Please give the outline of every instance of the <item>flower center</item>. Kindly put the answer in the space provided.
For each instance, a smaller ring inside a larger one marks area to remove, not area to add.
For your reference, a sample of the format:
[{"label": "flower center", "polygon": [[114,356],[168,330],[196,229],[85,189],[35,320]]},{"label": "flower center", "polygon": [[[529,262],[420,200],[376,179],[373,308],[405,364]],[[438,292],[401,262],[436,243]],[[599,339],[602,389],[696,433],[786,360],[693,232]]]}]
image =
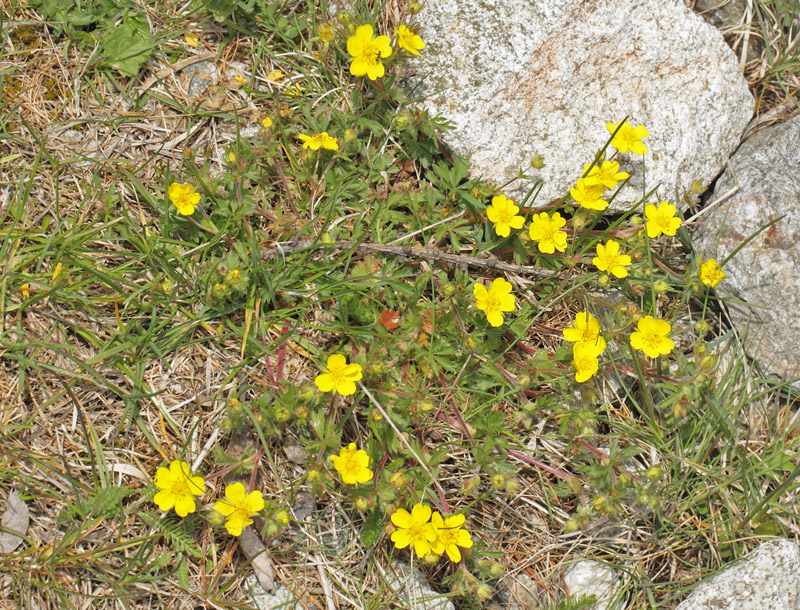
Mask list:
[{"label": "flower center", "polygon": [[618,260],[619,256],[618,255],[606,254],[606,263],[608,270],[620,265],[619,264]]},{"label": "flower center", "polygon": [[582,335],[582,341],[587,342],[594,342],[596,338],[595,334],[590,327],[586,326],[583,330]]},{"label": "flower center", "polygon": [[378,58],[380,54],[380,49],[375,43],[369,43],[364,49],[362,54],[365,61],[369,64],[374,65],[378,63]]},{"label": "flower center", "polygon": [[651,332],[644,334],[643,340],[646,346],[652,350],[657,350],[663,338],[659,335]]},{"label": "flower center", "polygon": [[486,311],[494,311],[500,309],[500,298],[490,292],[487,296],[485,303],[486,303]]}]

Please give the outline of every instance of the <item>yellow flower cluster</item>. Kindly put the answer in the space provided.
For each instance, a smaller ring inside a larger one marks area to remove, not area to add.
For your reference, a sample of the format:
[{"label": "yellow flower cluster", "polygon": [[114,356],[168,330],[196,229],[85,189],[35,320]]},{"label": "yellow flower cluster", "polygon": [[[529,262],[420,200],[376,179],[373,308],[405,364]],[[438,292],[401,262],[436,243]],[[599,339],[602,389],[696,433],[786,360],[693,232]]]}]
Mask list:
[{"label": "yellow flower cluster", "polygon": [[[357,77],[366,76],[373,81],[384,76],[385,68],[382,60],[391,56],[393,51],[389,37],[384,35],[375,37],[372,25],[365,24],[358,27],[353,35],[347,39],[347,51],[352,58],[350,66],[350,73]],[[416,34],[406,25],[400,25],[397,30],[397,45],[411,55],[421,56],[420,50],[424,49],[426,45],[420,36]]]},{"label": "yellow flower cluster", "polygon": [[[152,499],[161,511],[168,511],[174,508],[177,515],[182,518],[196,511],[196,497],[205,493],[206,485],[203,477],[191,474],[187,462],[173,459],[168,468],[158,467],[154,481],[159,490]],[[225,499],[216,501],[213,507],[214,511],[225,518],[225,528],[232,537],[241,535],[243,528],[253,523],[251,517],[263,509],[265,505],[261,491],[255,490],[247,494],[243,483],[238,482],[225,486]]]},{"label": "yellow flower cluster", "polygon": [[450,560],[456,563],[461,561],[461,548],[472,548],[473,542],[470,534],[464,527],[465,517],[462,513],[445,517],[427,505],[416,503],[410,513],[405,509],[399,508],[391,516],[391,522],[396,528],[390,538],[398,550],[411,546],[418,557],[430,563],[437,561],[440,556],[446,553]]},{"label": "yellow flower cluster", "polygon": [[600,325],[598,320],[587,311],[577,313],[571,326],[565,328],[562,332],[565,339],[573,344],[573,359],[572,363],[576,371],[575,379],[579,384],[588,381],[599,369],[599,357],[604,351],[607,343],[600,333]]}]

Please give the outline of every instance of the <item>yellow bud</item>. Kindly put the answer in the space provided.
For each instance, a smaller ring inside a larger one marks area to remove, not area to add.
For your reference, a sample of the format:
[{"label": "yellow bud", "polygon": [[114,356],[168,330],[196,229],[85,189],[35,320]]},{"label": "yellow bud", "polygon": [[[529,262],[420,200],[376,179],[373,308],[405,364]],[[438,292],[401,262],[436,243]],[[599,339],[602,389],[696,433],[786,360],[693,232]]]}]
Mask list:
[{"label": "yellow bud", "polygon": [[425,4],[416,0],[412,0],[408,5],[408,10],[411,15],[417,14],[423,7]]},{"label": "yellow bud", "polygon": [[356,136],[356,132],[352,129],[347,129],[343,134],[343,140],[346,142],[350,142],[354,140]]},{"label": "yellow bud", "polygon": [[23,299],[27,299],[30,298],[29,284],[26,282],[21,285],[21,292]]},{"label": "yellow bud", "polygon": [[307,481],[311,483],[317,481],[321,478],[321,474],[320,473],[317,469],[313,468],[308,471],[307,476]]},{"label": "yellow bud", "polygon": [[598,279],[598,285],[603,288],[607,287],[610,283],[610,279],[608,275],[609,274],[603,273]]},{"label": "yellow bud", "polygon": [[431,552],[432,553],[428,553],[424,558],[424,561],[428,564],[434,564],[438,562],[441,556]]},{"label": "yellow bud", "polygon": [[660,294],[664,294],[669,290],[669,286],[666,281],[659,280],[654,283],[653,287],[656,293]]},{"label": "yellow bud", "polygon": [[277,522],[284,526],[288,524],[290,520],[288,513],[284,510],[281,510],[276,513],[275,518]]},{"label": "yellow bud", "polygon": [[496,489],[499,490],[504,488],[506,480],[503,474],[499,473],[492,476],[491,481],[492,486]]},{"label": "yellow bud", "polygon": [[647,471],[647,479],[652,480],[658,478],[661,474],[661,470],[659,466],[653,464]]},{"label": "yellow bud", "polygon": [[478,597],[483,600],[489,600],[494,594],[493,589],[489,586],[483,583],[481,583],[476,587],[475,592]]},{"label": "yellow bud", "polygon": [[261,125],[263,129],[268,130],[272,128],[273,124],[273,120],[271,117],[267,116],[268,117],[264,117],[260,122],[260,126]]},{"label": "yellow bud", "polygon": [[51,277],[51,281],[56,281],[61,274],[63,270],[63,264],[59,262],[55,266]]},{"label": "yellow bud", "polygon": [[577,531],[579,528],[578,522],[574,519],[570,519],[565,523],[564,528],[564,533],[571,533]]},{"label": "yellow bud", "polygon": [[717,361],[717,356],[712,354],[707,354],[701,358],[700,363],[699,362],[701,368],[707,370],[711,370],[715,368]]},{"label": "yellow bud", "polygon": [[369,504],[368,499],[362,496],[360,496],[355,499],[354,504],[356,508],[360,511],[364,511],[368,508]]},{"label": "yellow bud", "polygon": [[535,169],[539,169],[543,168],[545,164],[544,159],[541,155],[536,155],[531,158],[530,162],[531,166]]},{"label": "yellow bud", "polygon": [[407,481],[407,477],[405,475],[402,471],[396,471],[391,475],[390,479],[390,483],[395,487],[399,488],[405,485]]}]

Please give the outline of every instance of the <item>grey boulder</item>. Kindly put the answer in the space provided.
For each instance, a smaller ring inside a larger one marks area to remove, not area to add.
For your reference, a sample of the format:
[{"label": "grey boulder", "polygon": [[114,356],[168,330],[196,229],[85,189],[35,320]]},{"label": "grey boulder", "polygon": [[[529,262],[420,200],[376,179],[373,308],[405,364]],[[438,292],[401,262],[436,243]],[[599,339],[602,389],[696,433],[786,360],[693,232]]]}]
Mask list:
[{"label": "grey boulder", "polygon": [[[729,300],[728,306],[733,322],[743,337],[745,349],[769,373],[786,378],[800,377],[800,319],[797,315],[797,296],[800,291],[800,116],[785,123],[767,128],[744,142],[731,160],[733,175],[728,169],[716,183],[711,206],[693,236],[696,251],[704,259],[714,257],[719,263],[753,235],[759,233],[723,266],[727,277],[717,286],[723,294],[729,293],[753,306],[741,305]],[[730,197],[722,199],[736,189],[735,175],[739,189]],[[763,230],[765,226],[777,220],[775,224]]]},{"label": "grey boulder", "polygon": [[763,543],[747,555],[743,561],[726,569],[710,580],[696,587],[689,596],[675,610],[797,610],[800,606],[800,551],[795,544],[785,539],[778,539]]},{"label": "grey boulder", "polygon": [[[520,170],[545,183],[536,203],[540,206],[567,193],[609,136],[606,121],[617,122],[628,116],[632,126],[643,124],[648,129],[646,167],[648,190],[660,184],[659,195],[665,199],[681,195],[696,178],[710,183],[723,168],[726,154],[737,148],[741,134],[753,114],[754,102],[732,52],[719,32],[677,0],[428,0],[419,15],[419,32],[427,44],[420,57],[409,60],[406,80],[422,108],[451,120],[455,128],[442,138],[456,153],[472,157],[472,171],[499,186],[515,178]],[[628,153],[621,156],[621,169],[632,174],[631,180],[618,195],[612,208],[622,209],[642,198],[642,158]],[[533,185],[533,180],[516,180],[504,190],[518,199]],[[531,169],[531,156],[542,155],[546,166],[539,170]]]}]

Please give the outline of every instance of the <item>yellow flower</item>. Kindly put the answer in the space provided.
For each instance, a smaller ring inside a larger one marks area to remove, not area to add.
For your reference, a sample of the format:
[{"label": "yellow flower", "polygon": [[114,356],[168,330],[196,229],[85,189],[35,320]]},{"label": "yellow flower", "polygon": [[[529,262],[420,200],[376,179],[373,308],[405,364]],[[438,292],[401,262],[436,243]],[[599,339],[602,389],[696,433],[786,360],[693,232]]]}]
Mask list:
[{"label": "yellow flower", "polygon": [[168,196],[176,208],[179,214],[186,216],[191,216],[195,210],[195,206],[200,202],[200,194],[196,192],[191,184],[181,184],[173,182],[168,186]]},{"label": "yellow flower", "polygon": [[153,500],[160,510],[168,511],[174,507],[176,514],[182,518],[191,513],[195,512],[196,506],[194,496],[201,496],[205,491],[205,482],[201,476],[190,476],[188,463],[182,461],[175,460],[170,463],[169,468],[159,467],[157,470],[154,483],[161,490],[155,494]]},{"label": "yellow flower", "polygon": [[321,40],[325,43],[330,42],[334,37],[334,31],[331,26],[327,24],[322,24],[318,29],[318,34]]},{"label": "yellow flower", "polygon": [[714,288],[726,275],[713,257],[701,265],[699,275],[701,282],[708,287]]},{"label": "yellow flower", "polygon": [[400,25],[397,30],[397,43],[399,47],[405,50],[410,54],[419,56],[422,54],[418,51],[426,47],[420,36],[414,33],[405,25]]},{"label": "yellow flower", "polygon": [[[612,140],[611,143],[621,154],[630,151],[638,155],[644,155],[647,151],[647,147],[641,140],[649,135],[649,131],[642,125],[633,128],[626,120]],[[607,129],[612,135],[619,125],[619,123],[615,123],[607,122]]]},{"label": "yellow flower", "polygon": [[501,326],[504,322],[503,312],[509,312],[514,310],[515,306],[515,296],[511,294],[512,286],[508,281],[501,277],[497,277],[492,283],[488,290],[483,284],[477,283],[473,286],[473,294],[476,300],[476,308],[481,311],[485,312],[488,321],[491,326],[496,327]]},{"label": "yellow flower", "polygon": [[529,235],[532,241],[538,241],[538,248],[541,253],[552,254],[557,250],[562,253],[566,250],[567,242],[567,236],[566,232],[560,229],[566,224],[566,220],[560,216],[560,212],[556,212],[551,216],[544,212],[533,216],[531,224],[529,228]]},{"label": "yellow flower", "polygon": [[270,116],[265,116],[260,122],[261,127],[266,130],[268,130],[272,128],[273,124],[273,120]]},{"label": "yellow flower", "polygon": [[198,46],[199,42],[199,37],[195,33],[191,32],[184,33],[184,38],[186,45],[193,48]]},{"label": "yellow flower", "polygon": [[656,358],[660,355],[666,355],[670,353],[674,347],[674,342],[666,336],[671,332],[671,325],[663,319],[656,319],[648,315],[638,321],[638,330],[632,333],[630,337],[631,346],[635,349],[642,350],[649,358]]},{"label": "yellow flower", "polygon": [[350,73],[354,76],[358,77],[366,75],[371,81],[384,76],[385,70],[381,58],[387,58],[392,54],[392,50],[389,37],[384,35],[379,36],[373,39],[373,27],[368,23],[357,28],[355,34],[347,39],[347,51],[353,58],[350,67]]},{"label": "yellow flower", "polygon": [[257,490],[247,493],[244,486],[240,481],[226,486],[225,491],[225,499],[216,501],[213,506],[213,510],[226,518],[225,527],[229,534],[233,536],[241,535],[243,528],[253,523],[251,516],[262,510],[265,505],[262,492]]},{"label": "yellow flower", "polygon": [[413,506],[411,513],[401,508],[395,511],[391,516],[391,521],[398,529],[392,533],[391,538],[397,549],[402,549],[412,545],[418,557],[423,558],[431,552],[431,545],[436,539],[436,533],[433,526],[429,521],[431,517],[432,509],[428,506],[418,503]]},{"label": "yellow flower", "polygon": [[584,311],[576,314],[575,318],[571,326],[564,329],[562,333],[566,340],[573,343],[585,343],[600,349],[600,354],[606,348],[606,342],[600,334],[600,325],[598,320],[588,311]]},{"label": "yellow flower", "polygon": [[[619,162],[604,161],[601,166],[596,165],[590,170],[588,175],[585,177],[585,181],[588,186],[601,185],[608,189],[614,188],[617,183],[629,178],[629,174],[625,172],[619,172]],[[584,165],[584,173],[588,170],[591,164]]]},{"label": "yellow flower", "polygon": [[446,553],[451,560],[456,563],[461,562],[461,553],[459,547],[464,548],[472,548],[473,542],[470,533],[462,527],[465,521],[465,516],[462,514],[454,515],[444,518],[438,511],[433,513],[431,519],[431,523],[436,534],[436,537],[431,545],[431,552],[437,555]]},{"label": "yellow flower", "polygon": [[374,473],[368,467],[370,462],[370,458],[364,450],[357,449],[356,443],[350,443],[347,448],[343,447],[340,451],[341,454],[330,456],[334,467],[341,476],[344,484],[349,485],[355,485],[359,483],[364,483],[372,479]]},{"label": "yellow flower", "polygon": [[268,81],[273,81],[271,82],[277,83],[284,79],[285,77],[284,73],[281,70],[277,69],[268,73],[266,77]]},{"label": "yellow flower", "polygon": [[226,159],[227,163],[231,164],[235,163],[237,158],[235,152],[231,150],[232,151],[228,151],[226,155]]},{"label": "yellow flower", "polygon": [[576,202],[586,209],[600,211],[604,210],[608,207],[609,203],[602,199],[606,187],[600,184],[589,185],[584,177],[577,180],[576,187],[570,188],[570,194]]},{"label": "yellow flower", "polygon": [[305,149],[309,148],[314,151],[319,150],[321,147],[328,150],[338,150],[338,143],[336,138],[332,137],[326,132],[312,135],[300,134],[297,136],[303,143],[303,148]]},{"label": "yellow flower", "polygon": [[496,234],[502,237],[509,237],[511,228],[518,229],[522,228],[524,224],[524,217],[517,215],[519,207],[514,204],[514,201],[501,194],[493,197],[491,205],[487,208],[486,213],[489,220],[495,224],[495,230]]},{"label": "yellow flower", "polygon": [[[589,380],[599,369],[599,362],[598,357],[602,354],[603,350],[599,344],[580,342],[573,345],[573,359],[572,363],[576,371],[575,378],[576,382],[581,383]],[[606,345],[603,340],[603,347]]]},{"label": "yellow flower", "polygon": [[29,283],[26,282],[21,284],[21,290],[22,298],[26,299],[30,298],[30,294]]},{"label": "yellow flower", "polygon": [[610,239],[606,241],[605,245],[598,243],[596,247],[597,256],[593,258],[592,263],[601,271],[606,271],[618,278],[625,278],[628,274],[626,267],[631,265],[632,261],[629,255],[619,253],[620,247],[619,243]]},{"label": "yellow flower", "polygon": [[334,390],[340,395],[345,396],[354,394],[356,390],[356,386],[355,382],[362,379],[362,367],[355,363],[347,364],[345,356],[340,354],[333,354],[328,357],[325,371],[315,378],[315,384],[321,392],[327,392]]},{"label": "yellow flower", "polygon": [[659,204],[657,208],[654,204],[647,204],[645,208],[645,215],[647,219],[646,225],[646,229],[648,237],[653,239],[663,234],[670,236],[674,236],[677,230],[681,225],[681,219],[676,216],[676,206],[664,201]]}]

